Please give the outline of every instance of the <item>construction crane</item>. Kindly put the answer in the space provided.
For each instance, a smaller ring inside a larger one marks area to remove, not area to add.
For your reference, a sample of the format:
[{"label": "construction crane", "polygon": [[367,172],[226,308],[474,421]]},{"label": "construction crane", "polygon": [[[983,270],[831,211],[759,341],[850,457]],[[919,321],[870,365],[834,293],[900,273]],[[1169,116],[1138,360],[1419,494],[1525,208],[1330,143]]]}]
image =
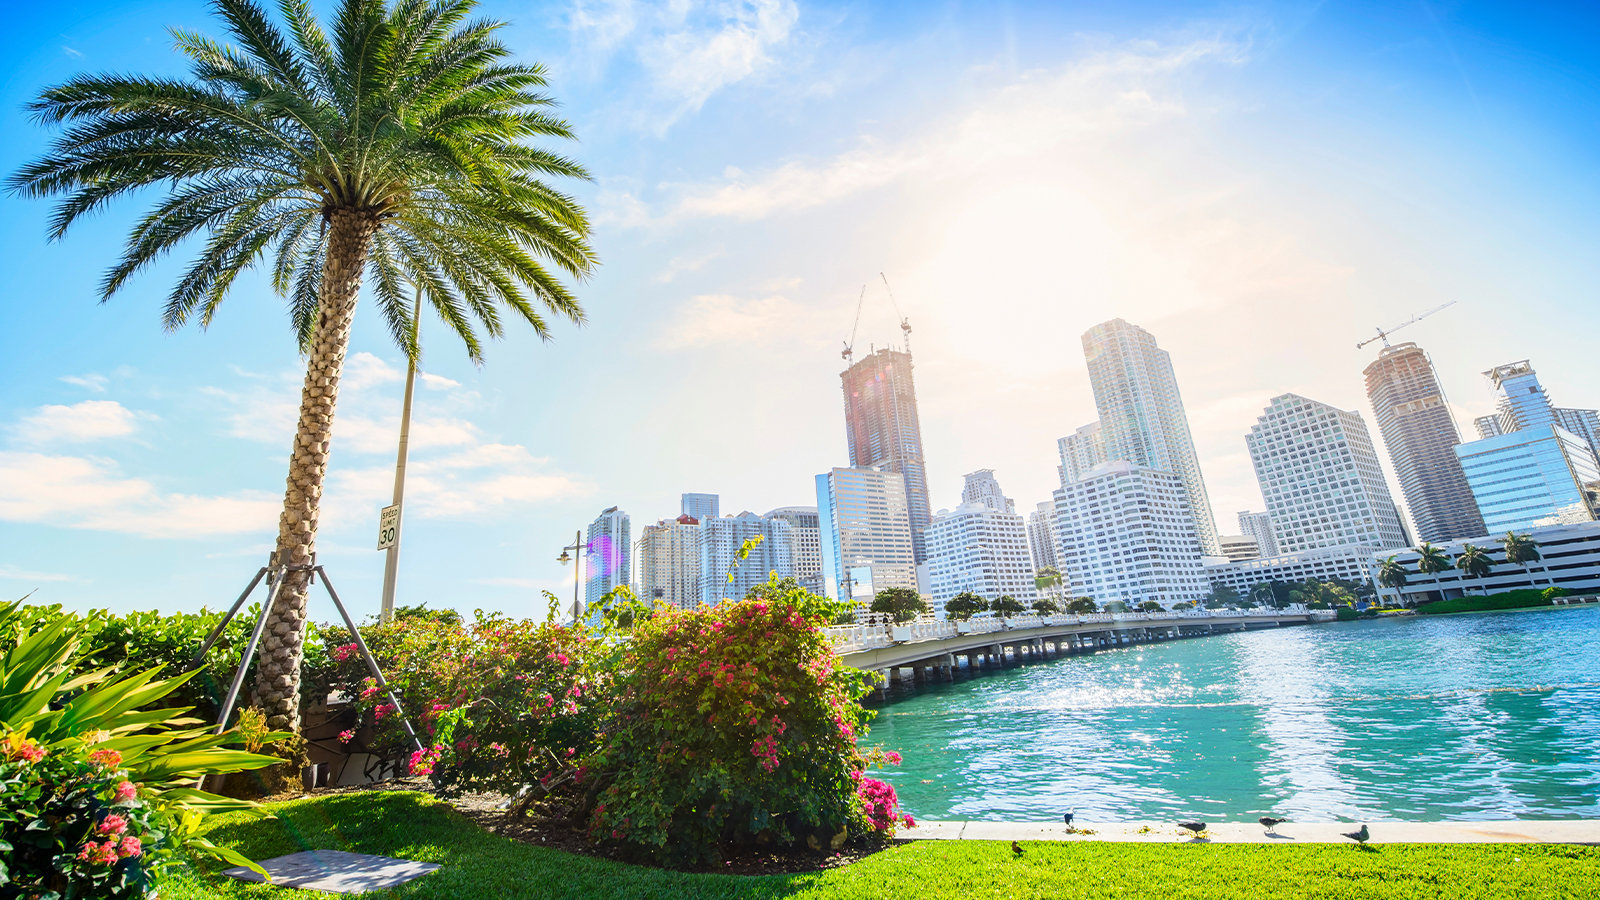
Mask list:
[{"label": "construction crane", "polygon": [[1410,319],[1386,330],[1378,327],[1376,336],[1360,342],[1356,345],[1357,349],[1361,349],[1376,340],[1382,340],[1386,349],[1390,346],[1388,336],[1394,332],[1454,305],[1457,301],[1452,300],[1425,312],[1415,315]]},{"label": "construction crane", "polygon": [[866,285],[864,284],[861,289],[858,299],[858,305],[850,339],[845,344],[841,354],[842,358],[846,361],[847,367],[853,363],[853,345],[855,341],[864,299]]},{"label": "construction crane", "polygon": [[880,277],[885,285],[886,291],[889,295],[897,317],[899,318],[900,325],[905,341],[905,353],[910,354],[909,340],[909,336],[912,330],[907,318],[902,315],[900,311],[896,300],[890,287],[885,274],[880,271]]}]

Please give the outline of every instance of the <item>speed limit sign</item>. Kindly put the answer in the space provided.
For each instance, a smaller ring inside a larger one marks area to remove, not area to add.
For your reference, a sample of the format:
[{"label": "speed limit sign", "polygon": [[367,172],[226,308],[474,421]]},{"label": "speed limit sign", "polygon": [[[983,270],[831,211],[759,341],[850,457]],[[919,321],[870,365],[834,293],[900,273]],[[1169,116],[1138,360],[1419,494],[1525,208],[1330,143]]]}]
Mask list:
[{"label": "speed limit sign", "polygon": [[382,550],[390,548],[397,543],[400,520],[400,505],[393,505],[382,509],[380,516],[379,535],[377,549]]}]

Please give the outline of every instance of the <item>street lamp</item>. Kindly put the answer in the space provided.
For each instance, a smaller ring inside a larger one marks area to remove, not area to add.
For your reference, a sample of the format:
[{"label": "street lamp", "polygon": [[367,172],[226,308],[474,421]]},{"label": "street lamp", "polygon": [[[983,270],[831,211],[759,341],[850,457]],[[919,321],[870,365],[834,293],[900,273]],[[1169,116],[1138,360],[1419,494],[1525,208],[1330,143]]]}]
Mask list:
[{"label": "street lamp", "polygon": [[582,553],[591,551],[591,546],[583,541],[581,529],[575,533],[575,543],[562,548],[562,553],[556,560],[565,566],[569,561],[574,562],[574,603],[573,607],[574,625],[580,619],[582,611],[579,592],[581,580],[581,555],[577,557],[570,555],[568,551]]}]

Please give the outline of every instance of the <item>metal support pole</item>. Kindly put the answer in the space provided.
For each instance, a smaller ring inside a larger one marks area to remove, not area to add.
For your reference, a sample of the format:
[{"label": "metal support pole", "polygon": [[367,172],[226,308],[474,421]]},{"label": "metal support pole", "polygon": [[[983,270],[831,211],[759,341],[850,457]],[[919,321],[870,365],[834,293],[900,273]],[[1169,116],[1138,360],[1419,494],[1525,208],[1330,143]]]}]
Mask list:
[{"label": "metal support pole", "polygon": [[184,672],[198,667],[208,652],[220,638],[227,626],[268,571],[267,567],[261,567],[236,601],[206,638],[199,650],[186,666]]},{"label": "metal support pole", "polygon": [[425,749],[408,719],[398,697],[386,681],[381,671],[354,622],[336,592],[323,567],[319,565],[314,567],[314,573],[319,576],[345,623],[350,630],[353,639],[374,677],[379,688],[384,691],[393,705],[407,733],[417,750]]},{"label": "metal support pole", "polygon": [[246,672],[253,657],[281,587],[286,580],[288,567],[278,567],[269,579],[269,594],[243,653],[225,700],[220,708],[218,723],[213,734],[222,734],[231,715],[231,711],[241,689]]}]

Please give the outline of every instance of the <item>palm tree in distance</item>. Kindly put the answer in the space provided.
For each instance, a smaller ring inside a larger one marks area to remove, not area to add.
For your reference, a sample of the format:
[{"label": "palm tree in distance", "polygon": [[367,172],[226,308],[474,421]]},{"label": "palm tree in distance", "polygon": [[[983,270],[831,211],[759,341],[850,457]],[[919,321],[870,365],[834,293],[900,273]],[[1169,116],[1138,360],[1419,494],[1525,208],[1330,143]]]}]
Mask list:
[{"label": "palm tree in distance", "polygon": [[1539,562],[1542,558],[1538,543],[1527,534],[1518,534],[1513,531],[1509,531],[1501,540],[1505,553],[1507,562],[1521,565],[1527,570],[1530,562]]},{"label": "palm tree in distance", "polygon": [[1493,561],[1483,549],[1466,543],[1455,561],[1455,567],[1463,573],[1463,578],[1468,577],[1480,579],[1489,574],[1493,566]]},{"label": "palm tree in distance", "polygon": [[584,313],[558,275],[584,278],[595,266],[586,215],[572,198],[544,184],[542,177],[587,178],[578,163],[527,143],[536,139],[572,137],[567,124],[552,116],[542,67],[516,64],[495,37],[502,23],[468,19],[475,0],[342,0],[326,33],[304,0],[280,0],[284,29],[251,0],[212,0],[235,46],[174,29],[175,46],[191,63],[188,79],[86,74],[44,91],[29,107],[43,124],[64,127],[48,153],[11,176],[10,190],[34,197],[61,196],[49,235],[59,240],[78,219],[123,195],[154,188],[155,205],[134,227],[121,256],[101,281],[102,303],[123,287],[129,278],[193,236],[199,252],[167,299],[162,323],[171,330],[195,319],[208,326],[239,273],[265,262],[275,291],[284,298],[307,366],[275,557],[289,568],[268,622],[260,652],[255,696],[272,727],[296,729],[307,592],[340,375],[363,277],[394,341],[414,360],[419,356],[405,288],[410,285],[464,343],[473,362],[483,361],[479,332],[500,338],[505,315],[526,321],[541,338],[549,335],[543,311],[579,324]]},{"label": "palm tree in distance", "polygon": [[1378,572],[1378,581],[1385,587],[1394,589],[1403,600],[1401,590],[1407,584],[1409,574],[1404,564],[1399,562],[1396,556],[1392,555],[1381,561]]}]

